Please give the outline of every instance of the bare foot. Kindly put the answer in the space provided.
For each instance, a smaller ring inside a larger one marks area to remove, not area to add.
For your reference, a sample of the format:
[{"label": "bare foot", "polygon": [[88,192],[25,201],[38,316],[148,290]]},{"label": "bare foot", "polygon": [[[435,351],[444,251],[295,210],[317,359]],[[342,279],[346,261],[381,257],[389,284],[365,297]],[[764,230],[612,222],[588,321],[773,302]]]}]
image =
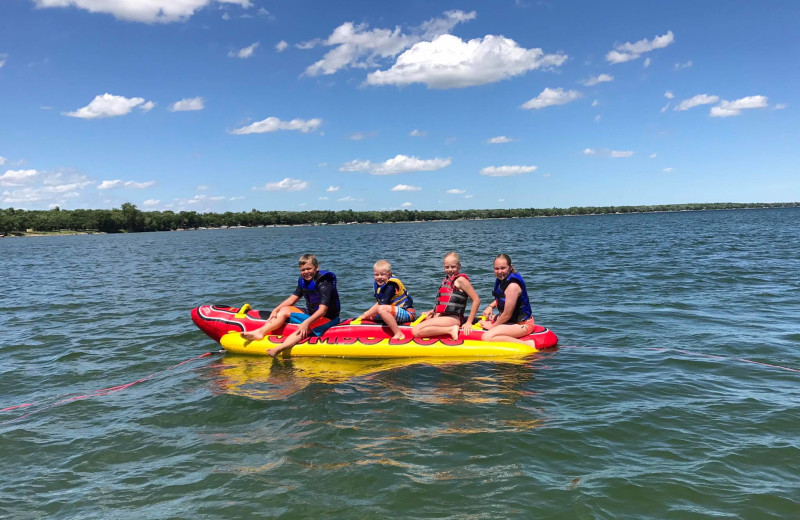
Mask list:
[{"label": "bare foot", "polygon": [[390,339],[398,341],[403,340],[405,339],[405,335],[401,332],[395,333],[394,336]]},{"label": "bare foot", "polygon": [[267,353],[269,356],[274,358],[280,351],[277,347],[275,348],[269,349],[268,348]]},{"label": "bare foot", "polygon": [[450,330],[449,334],[452,340],[457,340],[460,328],[458,325],[455,325],[450,328]]},{"label": "bare foot", "polygon": [[263,335],[259,335],[256,331],[246,331],[241,333],[242,338],[246,340],[258,340],[263,339]]}]

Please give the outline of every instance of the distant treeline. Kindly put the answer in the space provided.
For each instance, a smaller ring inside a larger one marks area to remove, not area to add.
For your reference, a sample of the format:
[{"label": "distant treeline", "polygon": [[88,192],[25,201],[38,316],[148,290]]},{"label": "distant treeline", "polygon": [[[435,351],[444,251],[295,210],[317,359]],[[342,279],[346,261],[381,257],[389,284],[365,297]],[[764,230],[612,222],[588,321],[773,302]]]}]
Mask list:
[{"label": "distant treeline", "polygon": [[133,203],[122,204],[121,208],[90,210],[86,209],[62,210],[57,207],[49,210],[0,209],[0,234],[23,234],[27,232],[48,232],[59,231],[116,233],[244,226],[248,227],[263,226],[397,222],[564,216],[631,213],[719,210],[761,208],[798,207],[800,202],[784,203],[699,203],[656,205],[555,208],[442,210],[344,211],[315,210],[311,211],[261,211],[254,209],[248,212],[200,213],[193,211],[141,211]]}]

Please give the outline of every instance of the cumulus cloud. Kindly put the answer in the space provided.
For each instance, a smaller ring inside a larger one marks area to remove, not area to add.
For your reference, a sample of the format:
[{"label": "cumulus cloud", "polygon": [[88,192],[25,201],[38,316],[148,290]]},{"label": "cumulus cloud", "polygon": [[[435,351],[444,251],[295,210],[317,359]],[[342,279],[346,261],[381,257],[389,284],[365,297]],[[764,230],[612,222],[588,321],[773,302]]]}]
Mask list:
[{"label": "cumulus cloud", "polygon": [[698,94],[688,99],[684,100],[673,109],[676,111],[685,111],[697,106],[716,103],[719,99],[719,97],[715,95],[702,94]]},{"label": "cumulus cloud", "polygon": [[670,91],[665,91],[664,96],[668,99],[672,99],[674,98],[674,94]]},{"label": "cumulus cloud", "polygon": [[484,167],[480,172],[481,175],[496,177],[517,175],[534,171],[539,167],[535,166],[529,166],[515,165],[513,166],[492,166]]},{"label": "cumulus cloud", "polygon": [[493,144],[499,144],[508,143],[513,141],[514,140],[510,138],[505,136],[498,136],[488,139],[488,143]]},{"label": "cumulus cloud", "polygon": [[143,206],[150,207],[158,205],[161,201],[158,199],[148,199],[142,202]]},{"label": "cumulus cloud", "polygon": [[117,19],[137,22],[152,23],[165,23],[185,21],[197,11],[209,5],[219,3],[240,5],[244,9],[252,6],[251,0],[149,0],[145,1],[137,0],[33,0],[37,8],[74,7],[97,13],[111,14]]},{"label": "cumulus cloud", "polygon": [[565,104],[583,97],[580,92],[572,90],[566,92],[561,88],[554,89],[546,88],[536,97],[531,99],[522,105],[522,108],[527,109],[541,109],[549,106]]},{"label": "cumulus cloud", "polygon": [[204,99],[201,97],[197,97],[193,98],[185,98],[172,104],[168,109],[173,112],[182,111],[196,111],[204,109]]},{"label": "cumulus cloud", "polygon": [[288,49],[288,44],[285,40],[281,40],[275,45],[275,49],[278,53],[283,52],[287,47]]},{"label": "cumulus cloud", "polygon": [[711,108],[710,113],[710,117],[728,117],[740,115],[742,110],[744,110],[767,107],[767,97],[759,95],[745,97],[734,101],[724,100],[717,106]]},{"label": "cumulus cloud", "polygon": [[290,121],[283,121],[276,117],[269,117],[261,121],[230,131],[229,133],[237,135],[241,135],[257,133],[265,133],[274,132],[280,130],[297,130],[303,133],[313,132],[322,124],[322,120],[318,118],[308,120],[298,119],[294,119]]},{"label": "cumulus cloud", "polygon": [[251,45],[243,48],[237,51],[228,51],[228,57],[233,57],[242,59],[246,59],[251,57],[254,53],[256,48],[260,46],[260,42],[256,42]]},{"label": "cumulus cloud", "polygon": [[466,190],[462,189],[450,189],[446,190],[447,195],[448,194],[465,194],[466,192]]},{"label": "cumulus cloud", "polygon": [[139,182],[116,180],[105,180],[101,182],[101,184],[97,185],[97,189],[104,190],[113,188],[117,188],[121,187],[133,189],[143,189],[154,186],[156,182],[154,181]]},{"label": "cumulus cloud", "polygon": [[605,59],[612,64],[622,63],[639,58],[642,54],[658,49],[666,47],[674,42],[674,36],[671,30],[665,34],[660,36],[656,36],[651,40],[643,39],[633,43],[629,42],[622,44],[616,45],[613,50],[608,52]]},{"label": "cumulus cloud", "polygon": [[336,192],[340,190],[340,187],[338,186],[330,186],[324,191],[329,192]]},{"label": "cumulus cloud", "polygon": [[404,173],[426,171],[435,171],[446,167],[451,164],[451,158],[437,158],[424,160],[416,157],[411,157],[400,154],[392,158],[387,160],[382,163],[373,163],[370,161],[354,160],[344,164],[340,167],[340,171],[365,172],[375,175],[390,175]]},{"label": "cumulus cloud", "polygon": [[0,195],[0,203],[12,205],[28,204],[53,206],[58,205],[64,205],[69,200],[80,196],[82,190],[92,183],[86,176],[68,171],[40,171],[33,169],[25,170],[8,170],[0,176],[0,187],[7,188]]},{"label": "cumulus cloud", "polygon": [[610,158],[623,158],[630,157],[635,154],[634,153],[633,151],[621,151],[611,150],[609,154]]},{"label": "cumulus cloud", "polygon": [[614,77],[608,74],[601,74],[582,81],[581,83],[586,86],[592,86],[602,82],[609,82],[613,81]]},{"label": "cumulus cloud", "polygon": [[104,93],[106,94],[96,96],[88,105],[72,112],[63,112],[62,115],[79,118],[90,119],[121,116],[130,113],[136,106],[146,112],[153,108],[154,103],[139,97],[130,98]]},{"label": "cumulus cloud", "polygon": [[309,186],[308,182],[288,177],[279,182],[267,183],[261,187],[253,187],[252,191],[300,191],[307,190]]},{"label": "cumulus cloud", "polygon": [[492,83],[523,74],[531,70],[560,66],[568,57],[562,54],[545,54],[541,48],[526,49],[521,47],[513,40],[501,36],[491,35],[466,41],[449,34],[443,34],[430,41],[419,42],[401,54],[391,68],[372,72],[367,76],[366,83],[370,85],[408,85],[414,83],[424,83],[429,88],[439,89],[460,88]]},{"label": "cumulus cloud", "polygon": [[353,198],[355,197],[349,196],[348,196],[337,199],[338,202],[363,202],[363,199]]},{"label": "cumulus cloud", "polygon": [[411,207],[413,204],[410,202],[405,202],[401,204],[401,207]]},{"label": "cumulus cloud", "polygon": [[334,47],[320,60],[305,69],[304,75],[312,76],[333,74],[344,68],[377,68],[379,60],[394,57],[416,43],[425,39],[431,39],[448,32],[458,24],[475,18],[475,12],[466,13],[460,10],[446,11],[442,17],[428,20],[419,27],[413,28],[406,35],[399,26],[392,29],[369,29],[367,24],[356,25],[351,22],[345,23],[336,28],[326,40],[316,39],[296,45],[301,49],[310,49],[320,45]]},{"label": "cumulus cloud", "polygon": [[421,187],[402,184],[398,184],[391,189],[391,191],[421,191],[422,189]]}]

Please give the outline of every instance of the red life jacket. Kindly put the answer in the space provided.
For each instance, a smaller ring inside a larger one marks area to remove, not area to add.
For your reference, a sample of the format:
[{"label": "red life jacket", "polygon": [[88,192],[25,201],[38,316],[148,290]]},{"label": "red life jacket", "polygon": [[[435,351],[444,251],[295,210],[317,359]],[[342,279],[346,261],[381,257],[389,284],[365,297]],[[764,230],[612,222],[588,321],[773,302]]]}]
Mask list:
[{"label": "red life jacket", "polygon": [[434,308],[434,312],[439,315],[448,316],[458,316],[463,317],[466,307],[468,297],[466,293],[460,290],[455,287],[455,281],[460,277],[464,277],[469,282],[469,278],[466,274],[460,273],[452,277],[445,277],[439,288],[436,303]]}]

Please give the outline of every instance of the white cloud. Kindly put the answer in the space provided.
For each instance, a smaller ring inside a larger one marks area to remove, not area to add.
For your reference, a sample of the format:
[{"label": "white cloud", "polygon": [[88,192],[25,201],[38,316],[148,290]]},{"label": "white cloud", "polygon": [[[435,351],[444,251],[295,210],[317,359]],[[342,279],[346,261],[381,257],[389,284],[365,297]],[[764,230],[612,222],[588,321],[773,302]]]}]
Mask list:
[{"label": "white cloud", "polygon": [[657,153],[653,152],[655,153],[651,153],[649,156],[650,159],[653,159],[657,157]]},{"label": "white cloud", "polygon": [[309,186],[308,182],[290,178],[288,177],[279,182],[267,183],[262,187],[253,187],[252,191],[300,191],[307,190]]},{"label": "white cloud", "polygon": [[88,105],[72,112],[62,112],[62,115],[79,118],[90,119],[127,115],[134,108],[138,106],[145,111],[149,111],[155,104],[140,97],[128,98],[109,94],[97,95]]},{"label": "white cloud", "polygon": [[531,99],[522,105],[522,108],[527,109],[541,109],[549,106],[565,104],[583,97],[580,92],[571,90],[566,92],[561,88],[554,89],[546,88],[536,97]]},{"label": "white cloud", "polygon": [[667,173],[674,171],[672,167],[667,167],[663,169],[662,172]]},{"label": "white cloud", "polygon": [[7,158],[0,156],[0,165],[6,164]]},{"label": "white cloud", "polygon": [[518,46],[515,41],[501,36],[487,35],[481,38],[464,41],[457,37],[449,34],[442,34],[432,41],[419,42],[399,56],[393,66],[389,70],[371,72],[367,77],[366,83],[372,85],[407,85],[415,83],[424,83],[429,88],[441,89],[460,88],[496,82],[537,69],[560,66],[568,58],[564,54],[545,54],[541,48],[526,49]]},{"label": "white cloud", "polygon": [[664,96],[668,99],[672,99],[674,98],[674,94],[670,91],[665,91]]},{"label": "white cloud", "polygon": [[660,36],[656,36],[651,40],[643,39],[634,43],[628,42],[614,46],[614,50],[607,53],[606,60],[613,64],[627,62],[638,58],[644,53],[657,49],[666,47],[674,42],[674,36],[671,30],[665,34]]},{"label": "white cloud", "polygon": [[651,57],[650,59],[649,57],[645,59],[643,63],[644,68],[648,68],[650,66],[651,62]]},{"label": "white cloud", "polygon": [[198,185],[195,189],[198,191],[205,191],[209,190],[209,186],[207,185]]},{"label": "white cloud", "polygon": [[719,105],[711,108],[710,113],[710,117],[728,117],[740,115],[742,110],[767,107],[767,97],[759,95],[745,97],[734,101],[729,101],[725,100],[721,101]]},{"label": "white cloud", "polygon": [[186,204],[196,204],[208,202],[219,201],[227,199],[223,196],[211,196],[200,194],[201,195],[196,195],[191,199],[185,201]]},{"label": "white cloud", "polygon": [[51,207],[56,205],[63,206],[69,200],[80,196],[82,190],[92,183],[86,176],[68,171],[45,172],[34,170],[9,170],[0,176],[0,186],[10,188],[0,193],[0,203],[12,205],[24,204],[47,205]]},{"label": "white cloud", "polygon": [[303,133],[313,132],[322,124],[322,120],[318,118],[308,120],[298,119],[294,119],[290,121],[283,121],[276,117],[269,117],[261,121],[228,132],[237,135],[241,135],[257,133],[265,133],[274,132],[280,130],[297,130]]},{"label": "white cloud", "polygon": [[600,114],[599,114],[594,117],[594,121],[597,122],[601,121],[602,117]]},{"label": "white cloud", "polygon": [[0,68],[2,68],[5,64],[8,58],[8,54],[6,53],[0,53]]},{"label": "white cloud", "polygon": [[192,98],[185,98],[172,104],[168,109],[173,112],[182,111],[198,111],[204,109],[204,99],[201,97],[196,97]]},{"label": "white cloud", "polygon": [[237,51],[228,51],[228,57],[244,59],[250,58],[254,53],[256,48],[258,48],[261,42],[256,42],[251,45],[243,48]]},{"label": "white cloud", "polygon": [[337,199],[337,202],[363,202],[363,199],[358,199],[351,196],[348,196]]},{"label": "white cloud", "polygon": [[345,23],[336,28],[326,40],[316,39],[296,45],[301,49],[309,49],[322,45],[335,47],[320,60],[305,69],[304,74],[309,76],[326,75],[332,74],[344,68],[371,68],[379,66],[376,61],[396,56],[416,43],[425,39],[432,39],[451,30],[456,24],[475,19],[475,12],[466,13],[458,10],[445,12],[442,18],[434,18],[423,23],[420,27],[412,29],[409,34],[404,34],[398,26],[393,29],[377,29],[369,30],[367,24],[355,25],[351,22]]},{"label": "white cloud", "polygon": [[466,190],[462,189],[450,189],[446,190],[447,195],[448,194],[465,194],[466,192]]},{"label": "white cloud", "polygon": [[421,131],[417,129],[413,129],[409,134],[409,136],[416,137],[423,137],[427,135],[427,131]]},{"label": "white cloud", "polygon": [[610,157],[613,158],[625,158],[630,157],[635,154],[634,153],[633,151],[621,151],[611,150],[610,153]]},{"label": "white cloud", "polygon": [[144,189],[155,185],[155,181],[138,182],[117,180],[105,180],[101,182],[101,184],[97,185],[97,189],[104,190],[114,188],[122,187],[134,189]]},{"label": "white cloud", "polygon": [[422,189],[421,187],[401,184],[398,184],[391,189],[391,191],[421,191]]},{"label": "white cloud", "polygon": [[275,45],[275,49],[278,53],[283,52],[287,47],[288,49],[288,44],[285,40],[281,40]]},{"label": "white cloud", "polygon": [[609,82],[613,81],[614,77],[608,74],[601,74],[599,75],[580,82],[586,86],[592,86],[602,82]]},{"label": "white cloud", "polygon": [[691,60],[686,61],[688,62],[682,63],[675,63],[674,68],[674,70],[679,70],[692,67],[693,64]]},{"label": "white cloud", "polygon": [[671,106],[671,102],[667,102],[667,104],[663,106],[660,110],[661,113],[665,113],[669,108]]},{"label": "white cloud", "polygon": [[340,167],[339,171],[360,171],[367,172],[373,175],[389,175],[403,173],[425,171],[435,171],[446,167],[451,164],[451,158],[437,158],[424,160],[416,157],[411,157],[400,154],[382,163],[373,163],[369,161],[354,160],[344,164]]},{"label": "white cloud", "polygon": [[719,101],[719,97],[715,95],[702,94],[698,94],[688,99],[684,100],[678,105],[673,109],[676,111],[685,111],[697,106],[707,104],[711,104],[715,103]]},{"label": "white cloud", "polygon": [[625,158],[634,155],[634,151],[624,151],[612,150],[605,148],[598,149],[590,148],[585,148],[582,153],[585,155],[613,158]]},{"label": "white cloud", "polygon": [[412,205],[412,203],[410,202],[403,202],[405,203],[401,204],[401,207],[411,207]]},{"label": "white cloud", "polygon": [[157,199],[148,199],[142,202],[143,206],[155,206],[159,204],[161,200]]},{"label": "white cloud", "polygon": [[497,136],[489,139],[488,138],[488,143],[493,144],[499,144],[508,143],[513,141],[514,140],[506,136]]},{"label": "white cloud", "polygon": [[377,132],[372,131],[374,132],[356,132],[352,134],[348,135],[349,139],[358,141],[361,140],[369,138],[373,138],[377,136]]},{"label": "white cloud", "polygon": [[596,99],[592,102],[591,106],[594,107],[598,106],[599,105],[599,101]]},{"label": "white cloud", "polygon": [[529,166],[515,165],[513,166],[491,166],[482,168],[480,172],[481,175],[496,177],[517,175],[534,171],[539,167],[535,166]]},{"label": "white cloud", "polygon": [[113,0],[33,0],[38,8],[69,7],[75,7],[95,13],[101,13],[110,14],[121,20],[149,23],[165,23],[185,21],[197,11],[209,5],[216,3],[235,4],[247,9],[252,6],[252,0]]},{"label": "white cloud", "polygon": [[336,192],[340,190],[340,187],[338,186],[330,186],[324,191],[329,192]]},{"label": "white cloud", "polygon": [[329,197],[325,196],[322,196],[318,197],[318,200],[329,200]]},{"label": "white cloud", "polygon": [[38,174],[38,171],[33,169],[26,170],[7,170],[4,174],[0,175],[0,186],[5,187],[13,187],[28,184],[34,180]]},{"label": "white cloud", "polygon": [[[788,105],[785,103],[778,103],[780,104],[776,104],[773,108],[775,110],[781,110],[787,108]],[[1,162],[0,162],[1,165],[3,163]]]}]

